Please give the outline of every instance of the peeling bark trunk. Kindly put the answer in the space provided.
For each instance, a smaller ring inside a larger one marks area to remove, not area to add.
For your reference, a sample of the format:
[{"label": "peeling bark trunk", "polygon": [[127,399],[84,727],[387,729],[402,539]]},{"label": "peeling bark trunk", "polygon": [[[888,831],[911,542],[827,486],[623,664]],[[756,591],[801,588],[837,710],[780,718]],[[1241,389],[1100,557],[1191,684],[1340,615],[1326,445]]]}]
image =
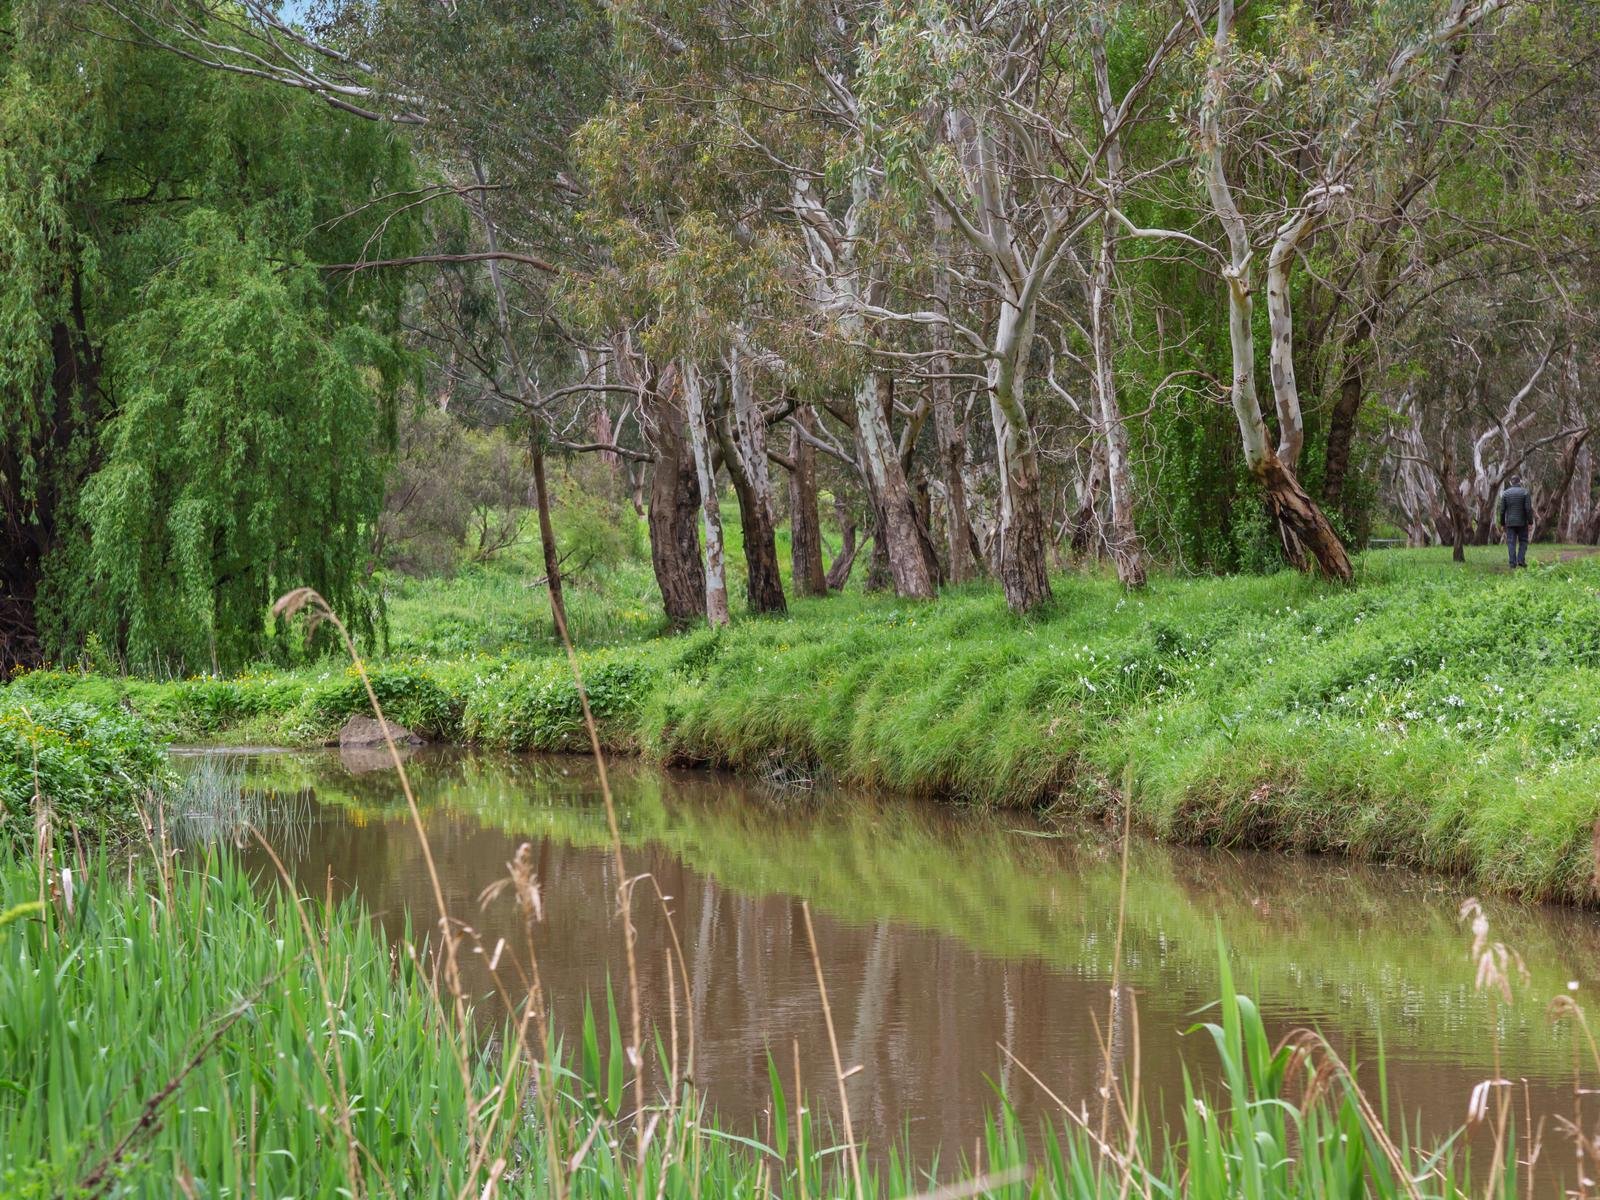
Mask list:
[{"label": "peeling bark trunk", "polygon": [[878,371],[865,376],[856,388],[856,437],[859,460],[876,516],[875,557],[881,555],[897,596],[930,600],[935,594],[934,579],[917,532],[910,491],[888,423],[886,409],[892,410],[893,375]]},{"label": "peeling bark trunk", "polygon": [[701,380],[697,368],[686,361],[680,368],[687,423],[698,477],[705,538],[706,564],[705,614],[713,628],[730,624],[726,584],[725,557],[721,519]]},{"label": "peeling bark trunk", "polygon": [[1037,455],[1023,402],[1024,354],[1031,341],[1032,315],[1005,301],[999,318],[998,355],[990,367],[991,415],[996,441],[1000,485],[999,510],[996,530],[998,570],[1009,608],[1018,613],[1027,613],[1052,598],[1047,570]]},{"label": "peeling bark trunk", "polygon": [[724,420],[714,424],[738,504],[747,574],[747,600],[749,611],[754,614],[783,613],[787,608],[781,580],[770,501],[762,493],[751,467],[752,449],[739,443],[743,431],[737,418],[730,412]]},{"label": "peeling bark trunk", "polygon": [[[943,480],[945,486],[947,575],[950,583],[963,583],[978,575],[978,562],[972,552],[973,537],[967,507],[963,469],[966,457],[966,425],[957,413],[950,372],[952,365],[950,328],[946,325],[934,325],[933,332],[936,355],[931,365],[935,376],[930,382],[934,420]],[[936,242],[935,298],[942,312],[948,314],[950,306],[950,283],[948,265],[950,250],[950,215],[941,205],[935,205],[933,211]]]},{"label": "peeling bark trunk", "polygon": [[1028,613],[1049,600],[1052,594],[1048,580],[1037,462],[1031,447],[1021,444],[1024,436],[1012,428],[996,428],[1002,444],[1001,463],[1004,483],[997,536],[999,543],[999,573],[1009,607],[1016,613]]},{"label": "peeling bark trunk", "polygon": [[1302,211],[1279,231],[1269,256],[1267,274],[1267,297],[1269,321],[1269,352],[1270,374],[1279,431],[1276,455],[1282,465],[1292,472],[1297,471],[1304,442],[1304,424],[1293,355],[1293,324],[1289,275],[1293,258],[1301,241],[1315,225],[1319,211]]},{"label": "peeling bark trunk", "polygon": [[732,402],[730,415],[734,449],[738,455],[749,483],[765,508],[768,524],[775,525],[777,521],[776,499],[768,461],[766,420],[755,398],[755,382],[752,366],[745,355],[736,348],[728,354],[729,378]]},{"label": "peeling bark trunk", "polygon": [[1269,510],[1277,525],[1288,560],[1303,571],[1315,563],[1325,576],[1348,582],[1353,578],[1353,570],[1344,546],[1320,509],[1301,485],[1295,475],[1273,453],[1252,470],[1263,486]]},{"label": "peeling bark trunk", "polygon": [[913,515],[916,522],[916,531],[925,561],[937,585],[948,581],[939,562],[938,551],[933,535],[933,517],[931,491],[926,475],[918,474],[912,477]]},{"label": "peeling bark trunk", "polygon": [[802,406],[793,416],[794,427],[791,431],[790,452],[793,469],[790,475],[789,498],[792,554],[791,577],[796,594],[802,596],[826,595],[827,585],[823,563],[821,530],[817,504],[815,449],[801,434],[801,427],[811,429],[815,419],[812,409]]},{"label": "peeling bark trunk", "polygon": [[679,395],[677,370],[669,370],[658,383],[652,446],[656,457],[651,483],[648,525],[652,564],[668,620],[674,628],[683,628],[706,615],[706,581],[697,527],[700,493],[696,464]]},{"label": "peeling bark trunk", "polygon": [[[1269,444],[1256,387],[1252,318],[1253,300],[1249,277],[1251,253],[1245,222],[1236,205],[1224,170],[1221,119],[1226,66],[1232,29],[1235,0],[1219,0],[1214,48],[1201,106],[1200,126],[1205,152],[1206,184],[1211,204],[1229,240],[1229,261],[1222,271],[1228,289],[1230,342],[1233,364],[1231,398],[1249,469],[1266,490],[1269,509],[1277,522],[1286,555],[1302,571],[1314,564],[1325,576],[1347,582],[1353,580],[1353,570],[1343,546],[1324,513],[1301,487],[1292,468]],[[1298,455],[1298,445],[1290,435],[1284,444]]]}]

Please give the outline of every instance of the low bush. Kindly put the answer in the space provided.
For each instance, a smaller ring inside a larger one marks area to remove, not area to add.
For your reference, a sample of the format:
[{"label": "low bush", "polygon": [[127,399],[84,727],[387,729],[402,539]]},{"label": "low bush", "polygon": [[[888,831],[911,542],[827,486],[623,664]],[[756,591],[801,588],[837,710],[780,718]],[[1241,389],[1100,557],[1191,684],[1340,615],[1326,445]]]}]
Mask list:
[{"label": "low bush", "polygon": [[[375,663],[366,668],[371,687],[386,717],[429,739],[446,740],[459,736],[461,708],[457,701],[424,665],[413,663]],[[314,742],[334,740],[340,727],[353,716],[372,714],[371,701],[359,672],[352,666],[337,672],[326,672],[309,686],[292,709],[283,714],[283,728],[291,741]]]},{"label": "low bush", "polygon": [[[462,728],[469,741],[510,750],[579,751],[589,749],[578,690],[565,656],[517,665],[479,677],[467,703]],[[609,747],[625,747],[631,743],[634,720],[661,678],[660,670],[638,653],[602,653],[585,657],[581,669],[590,708]]]},{"label": "low bush", "polygon": [[136,826],[138,800],[167,776],[165,752],[145,722],[117,707],[97,707],[77,702],[27,701],[0,691],[0,851],[24,849],[34,843],[41,804],[51,828],[61,836],[75,832],[88,841],[127,832]]}]

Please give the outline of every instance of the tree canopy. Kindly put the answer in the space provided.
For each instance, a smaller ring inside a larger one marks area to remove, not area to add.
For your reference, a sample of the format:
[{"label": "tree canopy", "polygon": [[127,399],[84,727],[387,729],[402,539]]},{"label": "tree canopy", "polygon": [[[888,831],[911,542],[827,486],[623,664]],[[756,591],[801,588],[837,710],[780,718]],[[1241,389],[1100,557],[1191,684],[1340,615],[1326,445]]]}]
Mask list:
[{"label": "tree canopy", "polygon": [[3,10],[7,47],[0,89],[0,313],[0,433],[0,506],[7,532],[0,567],[0,632],[9,657],[66,651],[93,633],[129,664],[194,669],[241,662],[263,651],[270,634],[263,612],[279,591],[307,582],[369,620],[373,606],[361,596],[369,529],[382,498],[385,444],[407,355],[398,335],[405,279],[390,275],[334,276],[318,268],[371,253],[407,254],[417,246],[417,223],[397,199],[416,185],[413,151],[393,130],[310,102],[269,82],[246,80],[125,42],[105,18],[79,29],[45,21],[23,4]]},{"label": "tree canopy", "polygon": [[[553,611],[562,580],[545,456],[596,453],[648,525],[664,615],[676,626],[729,618],[722,512],[737,515],[750,611],[784,611],[779,526],[793,530],[789,588],[816,594],[843,583],[862,547],[868,584],[914,600],[987,572],[1021,615],[1052,602],[1054,572],[1104,562],[1133,590],[1154,562],[1191,570],[1303,569],[1341,580],[1373,532],[1413,542],[1487,540],[1495,494],[1513,472],[1535,475],[1543,535],[1600,541],[1592,430],[1600,161],[1597,0],[1075,0],[1071,4],[726,0],[715,3],[321,0],[289,10],[270,0],[98,0],[67,20],[56,5],[11,2],[0,113],[0,384],[7,392],[0,457],[0,634],[10,660],[73,652],[93,635],[129,662],[189,667],[238,662],[271,644],[261,608],[277,587],[311,582],[345,610],[372,611],[368,575],[409,522],[378,517],[387,479],[415,497],[421,452],[391,476],[384,446],[402,397],[413,448],[456,446],[439,421],[509,428],[526,451]],[[825,571],[822,525],[842,547]]]}]

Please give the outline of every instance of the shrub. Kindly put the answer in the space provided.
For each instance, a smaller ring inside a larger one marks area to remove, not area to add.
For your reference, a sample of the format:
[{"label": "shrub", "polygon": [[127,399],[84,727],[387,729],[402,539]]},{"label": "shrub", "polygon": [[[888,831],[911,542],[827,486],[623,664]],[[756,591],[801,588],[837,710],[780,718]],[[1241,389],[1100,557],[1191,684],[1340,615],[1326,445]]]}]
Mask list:
[{"label": "shrub", "polygon": [[117,707],[102,709],[79,703],[49,703],[0,693],[0,846],[27,847],[34,840],[34,795],[42,796],[57,832],[73,827],[91,839],[129,830],[136,820],[136,800],[167,775],[166,756],[145,722]]},{"label": "shrub", "polygon": [[[517,665],[491,681],[481,681],[469,700],[462,724],[468,740],[503,749],[561,751],[586,749],[588,744],[578,691],[565,658]],[[635,655],[627,657],[589,657],[582,665],[585,688],[595,720],[606,727],[607,741],[614,744],[633,735],[629,719],[637,713],[659,680],[659,671]]]},{"label": "shrub", "polygon": [[[448,691],[420,663],[368,664],[368,674],[373,690],[387,718],[431,739],[448,739],[458,736],[461,710]],[[295,740],[317,740],[329,737],[352,716],[371,715],[371,703],[358,672],[350,666],[338,675],[314,685],[284,719],[284,730]]]}]

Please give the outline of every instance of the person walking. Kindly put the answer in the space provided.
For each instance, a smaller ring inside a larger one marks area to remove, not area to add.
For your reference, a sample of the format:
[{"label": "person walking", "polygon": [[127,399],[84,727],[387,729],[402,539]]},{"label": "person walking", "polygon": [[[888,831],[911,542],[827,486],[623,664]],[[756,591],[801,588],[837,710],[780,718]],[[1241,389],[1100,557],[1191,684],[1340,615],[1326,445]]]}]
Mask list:
[{"label": "person walking", "polygon": [[1512,475],[1500,496],[1497,509],[1498,524],[1503,528],[1508,552],[1509,564],[1512,569],[1526,568],[1526,556],[1533,513],[1531,494],[1523,485],[1520,476]]}]

